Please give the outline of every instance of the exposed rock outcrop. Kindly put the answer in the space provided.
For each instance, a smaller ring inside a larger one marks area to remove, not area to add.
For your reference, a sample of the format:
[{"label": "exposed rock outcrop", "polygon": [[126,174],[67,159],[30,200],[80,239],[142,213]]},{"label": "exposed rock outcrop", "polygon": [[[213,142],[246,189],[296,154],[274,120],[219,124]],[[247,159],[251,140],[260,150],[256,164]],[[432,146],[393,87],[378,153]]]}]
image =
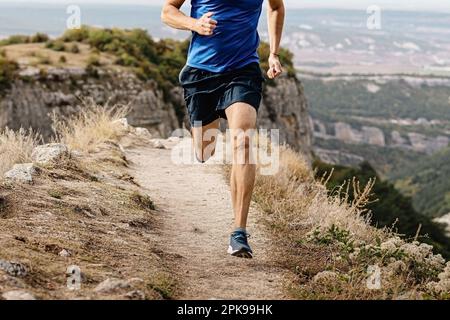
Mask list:
[{"label": "exposed rock outcrop", "polygon": [[[96,74],[91,74],[80,68],[69,68],[65,69],[51,68],[46,73],[40,72],[21,72],[19,79],[13,82],[10,89],[0,93],[0,128],[7,126],[13,129],[30,127],[40,132],[48,139],[52,134],[51,121],[52,112],[64,116],[69,116],[80,110],[84,106],[79,98],[90,97],[98,104],[126,104],[130,106],[131,112],[127,118],[130,125],[147,129],[149,135],[166,138],[170,135],[172,131],[183,126],[180,116],[180,110],[185,110],[181,88],[175,87],[170,90],[169,97],[164,97],[163,92],[155,81],[142,81],[133,74],[128,72],[99,69]],[[312,136],[306,101],[301,83],[293,78],[284,77],[276,81],[276,86],[266,85],[264,97],[259,116],[259,126],[269,129],[279,129],[281,143],[286,142],[309,157],[311,153],[311,142]],[[143,130],[140,134],[147,135]]]},{"label": "exposed rock outcrop", "polygon": [[277,80],[277,86],[266,86],[264,96],[263,102],[260,109],[259,124],[263,128],[280,130],[280,142],[286,142],[295,149],[301,151],[307,158],[311,158],[312,132],[311,125],[309,119],[307,102],[302,84],[298,81],[291,78],[284,77]]},{"label": "exposed rock outcrop", "polygon": [[412,132],[406,134],[402,134],[396,130],[386,134],[380,128],[372,126],[362,126],[361,129],[344,122],[332,122],[328,123],[317,119],[311,119],[311,126],[313,131],[314,137],[327,140],[337,140],[345,143],[364,144],[372,145],[380,147],[397,148],[405,149],[427,154],[432,154],[447,147],[450,142],[449,138],[441,135],[436,137]]},{"label": "exposed rock outcrop", "polygon": [[162,136],[166,136],[179,126],[173,103],[165,101],[162,93],[155,81],[142,81],[133,74],[124,72],[103,71],[96,75],[90,75],[80,71],[76,72],[68,69],[56,69],[46,74],[40,74],[28,80],[22,78],[12,83],[10,88],[0,96],[0,128],[7,126],[13,129],[30,127],[40,132],[47,138],[52,135],[51,116],[53,112],[60,115],[69,116],[81,109],[83,105],[79,98],[92,97],[95,102],[102,105],[107,103],[111,105],[117,104],[130,105],[131,111],[128,117],[131,125],[147,128],[151,132]]}]

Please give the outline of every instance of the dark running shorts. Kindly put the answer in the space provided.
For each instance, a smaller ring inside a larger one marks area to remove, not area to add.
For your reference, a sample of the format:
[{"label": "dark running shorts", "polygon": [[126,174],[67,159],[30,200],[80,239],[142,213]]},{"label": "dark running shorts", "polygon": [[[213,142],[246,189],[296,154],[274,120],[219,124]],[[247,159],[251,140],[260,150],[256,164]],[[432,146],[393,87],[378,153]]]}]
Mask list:
[{"label": "dark running shorts", "polygon": [[186,65],[180,73],[179,78],[180,83],[184,90],[184,96],[190,119],[191,126],[198,127],[207,125],[220,118],[226,119],[225,109],[237,102],[244,102],[254,107],[258,111],[262,97],[262,85],[264,81],[260,67],[258,63],[252,63],[239,69],[234,70],[222,73],[216,73],[195,68]]}]

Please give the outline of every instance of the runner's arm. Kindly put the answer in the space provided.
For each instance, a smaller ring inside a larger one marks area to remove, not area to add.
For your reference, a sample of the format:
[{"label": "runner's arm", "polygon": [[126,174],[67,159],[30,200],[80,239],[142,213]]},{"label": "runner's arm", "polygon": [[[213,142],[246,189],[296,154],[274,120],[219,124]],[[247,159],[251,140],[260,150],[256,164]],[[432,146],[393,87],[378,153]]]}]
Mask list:
[{"label": "runner's arm", "polygon": [[285,9],[283,0],[269,0],[268,3],[267,16],[269,36],[270,47],[270,51],[268,76],[272,79],[277,77],[283,72],[279,58],[280,44],[284,25],[285,13]]},{"label": "runner's arm", "polygon": [[194,31],[201,35],[211,35],[213,32],[218,22],[214,20],[210,17],[214,14],[209,12],[204,15],[199,19],[195,19],[191,17],[186,16],[180,9],[183,4],[184,4],[185,0],[166,0],[162,10],[161,16],[161,20],[167,25],[176,29]]}]

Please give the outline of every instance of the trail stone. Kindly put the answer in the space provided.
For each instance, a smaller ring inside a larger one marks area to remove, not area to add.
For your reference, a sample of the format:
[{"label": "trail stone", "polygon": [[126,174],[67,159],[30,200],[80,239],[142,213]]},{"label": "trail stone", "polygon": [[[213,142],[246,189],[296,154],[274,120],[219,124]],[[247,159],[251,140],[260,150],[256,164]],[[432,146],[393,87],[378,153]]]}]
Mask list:
[{"label": "trail stone", "polygon": [[59,252],[59,256],[63,257],[67,257],[71,256],[70,252],[65,249],[64,249]]},{"label": "trail stone", "polygon": [[94,290],[95,292],[100,293],[107,294],[105,293],[110,293],[124,289],[129,289],[130,287],[130,283],[129,285],[128,281],[117,279],[108,278],[99,284]]},{"label": "trail stone", "polygon": [[180,142],[181,138],[179,137],[169,137],[167,140],[167,141],[172,143],[176,143]]},{"label": "trail stone", "polygon": [[9,275],[17,277],[22,277],[26,275],[27,273],[27,269],[23,264],[19,263],[2,260],[0,260],[0,270],[2,270],[8,274]]},{"label": "trail stone", "polygon": [[5,173],[4,176],[7,179],[19,182],[32,183],[33,181],[33,176],[36,172],[36,168],[34,167],[33,163],[28,163],[26,164],[18,164],[14,165],[12,169]]},{"label": "trail stone", "polygon": [[24,77],[29,77],[36,78],[40,75],[41,71],[39,68],[31,67],[27,67],[19,72],[19,76]]},{"label": "trail stone", "polygon": [[152,136],[148,129],[140,127],[137,127],[135,130],[136,135],[142,137],[146,138],[150,138],[151,140]]},{"label": "trail stone", "polygon": [[130,126],[127,119],[125,118],[120,118],[122,119],[118,119],[113,122],[113,124],[117,124],[121,126],[124,130],[128,131],[130,130]]},{"label": "trail stone", "polygon": [[38,146],[33,150],[32,155],[32,159],[35,163],[44,165],[55,162],[62,159],[62,158],[69,157],[69,152],[68,147],[64,144],[56,143],[47,144]]},{"label": "trail stone", "polygon": [[84,153],[82,151],[78,150],[72,150],[71,152],[71,156],[73,156],[79,158],[83,157],[84,155]]},{"label": "trail stone", "polygon": [[36,300],[36,299],[33,295],[28,292],[21,290],[12,290],[14,291],[10,291],[3,293],[2,297],[6,300]]},{"label": "trail stone", "polygon": [[155,140],[151,140],[151,145],[152,143],[153,148],[160,149],[165,149],[165,147],[163,143],[159,140],[157,139],[153,139]]},{"label": "trail stone", "polygon": [[129,292],[125,295],[128,299],[135,300],[145,300],[145,294],[140,290],[134,290]]},{"label": "trail stone", "polygon": [[313,278],[313,282],[327,282],[334,281],[338,279],[338,274],[334,272],[330,271],[324,271],[317,273]]}]

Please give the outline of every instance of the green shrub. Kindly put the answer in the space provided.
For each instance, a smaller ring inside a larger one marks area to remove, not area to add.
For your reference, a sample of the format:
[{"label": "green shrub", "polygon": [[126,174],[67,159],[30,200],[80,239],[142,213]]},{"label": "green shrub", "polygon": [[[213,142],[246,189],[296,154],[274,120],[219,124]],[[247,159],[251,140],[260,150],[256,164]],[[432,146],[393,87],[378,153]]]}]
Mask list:
[{"label": "green shrub", "polygon": [[112,52],[119,53],[121,52],[126,53],[125,50],[123,50],[121,41],[119,39],[115,38],[111,41],[111,42],[105,45],[104,50],[108,52]]},{"label": "green shrub", "polygon": [[49,56],[45,55],[39,55],[38,58],[38,62],[39,64],[50,65],[52,62]]},{"label": "green shrub", "polygon": [[131,66],[135,67],[139,66],[139,63],[137,59],[127,53],[123,53],[116,59],[115,63],[119,65],[126,66]]},{"label": "green shrub", "polygon": [[131,199],[132,203],[138,206],[143,209],[156,210],[155,204],[154,203],[150,198],[148,195],[143,195],[136,191],[137,192],[133,192],[130,196],[130,201]]},{"label": "green shrub", "polygon": [[100,57],[97,55],[94,54],[90,56],[87,61],[87,66],[90,67],[96,67],[101,66]]},{"label": "green shrub", "polygon": [[101,29],[91,28],[89,31],[89,35],[88,42],[91,46],[96,48],[102,51],[106,51],[103,48],[113,40],[113,36],[110,30],[111,29]]},{"label": "green shrub", "polygon": [[31,37],[29,41],[32,43],[43,43],[49,41],[49,38],[47,34],[41,33],[39,32],[32,36]]},{"label": "green shrub", "polygon": [[13,35],[8,38],[0,41],[0,46],[10,45],[19,44],[29,43],[30,42],[30,38],[29,36],[21,35]]},{"label": "green shrub", "polygon": [[66,57],[63,55],[61,57],[60,55],[59,62],[62,63],[66,63],[67,61]]},{"label": "green shrub", "polygon": [[76,29],[70,29],[65,32],[61,38],[62,41],[67,42],[84,42],[89,36],[89,28],[85,26],[80,27],[82,28]]},{"label": "green shrub", "polygon": [[101,51],[96,48],[92,48],[91,50],[91,54],[98,55],[100,55]]},{"label": "green shrub", "polygon": [[78,54],[80,51],[79,46],[76,44],[72,44],[72,46],[70,48],[70,52],[73,53]]},{"label": "green shrub", "polygon": [[55,41],[50,41],[46,43],[46,47],[49,49],[56,51],[66,51],[66,47],[64,42],[61,40],[53,40]]},{"label": "green shrub", "polygon": [[0,45],[11,45],[15,44],[36,43],[40,43],[48,41],[49,39],[48,35],[39,32],[31,36],[23,35],[11,35],[10,37],[0,41]]}]

